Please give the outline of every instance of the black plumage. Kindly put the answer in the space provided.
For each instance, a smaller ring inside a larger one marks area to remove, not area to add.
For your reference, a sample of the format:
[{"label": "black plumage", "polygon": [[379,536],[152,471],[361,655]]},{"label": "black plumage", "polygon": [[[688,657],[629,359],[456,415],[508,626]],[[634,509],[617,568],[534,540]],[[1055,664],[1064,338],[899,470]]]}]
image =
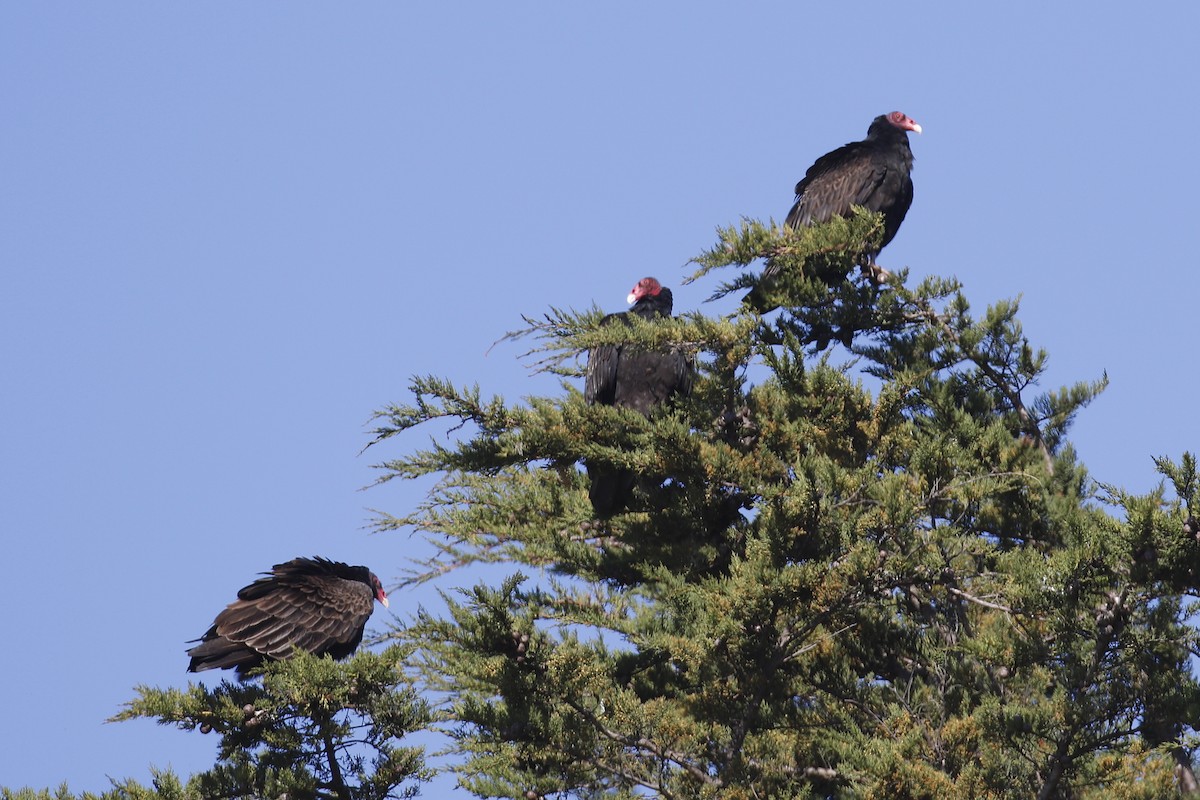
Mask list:
[{"label": "black plumage", "polygon": [[[913,191],[911,172],[914,158],[908,140],[908,131],[922,132],[920,125],[900,111],[876,117],[870,125],[865,139],[844,145],[818,158],[795,187],[796,199],[785,221],[789,228],[798,228],[827,222],[837,216],[850,216],[853,206],[860,206],[869,211],[883,213],[884,229],[879,249],[862,254],[863,265],[872,266],[880,250],[893,240],[912,203]],[[764,271],[761,281],[768,281],[779,269],[770,263]],[[745,297],[752,305],[759,306],[755,291]]]},{"label": "black plumage", "polygon": [[[660,350],[647,350],[632,344],[598,346],[589,353],[584,394],[587,403],[631,408],[648,418],[654,408],[677,394],[686,395],[690,393],[693,377],[691,358],[675,346]],[[637,477],[627,470],[587,464],[591,484],[589,494],[595,513],[600,516],[610,516],[626,504]],[[600,324],[629,324],[631,314],[646,320],[671,316],[673,307],[672,292],[649,276],[638,282],[627,299],[633,304],[629,311],[606,315]]]},{"label": "black plumage", "polygon": [[284,660],[299,650],[340,659],[350,655],[360,644],[366,623],[377,600],[387,607],[387,598],[378,577],[367,568],[315,557],[294,559],[274,566],[271,571],[239,591],[237,600],[222,610],[210,628],[187,653],[192,658],[187,671],[194,672],[217,668],[235,668],[240,676],[268,660]]}]

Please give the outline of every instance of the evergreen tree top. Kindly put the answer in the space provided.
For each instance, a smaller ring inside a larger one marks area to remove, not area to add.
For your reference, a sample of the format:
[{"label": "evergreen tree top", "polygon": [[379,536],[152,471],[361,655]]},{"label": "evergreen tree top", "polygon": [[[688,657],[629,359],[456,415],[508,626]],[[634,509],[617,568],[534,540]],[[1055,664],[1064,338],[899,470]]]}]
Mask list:
[{"label": "evergreen tree top", "polygon": [[[1200,690],[1189,663],[1200,644],[1188,621],[1200,586],[1195,459],[1189,454],[1155,459],[1165,485],[1143,497],[1090,480],[1067,439],[1072,421],[1106,387],[1106,376],[1048,392],[1040,387],[1048,356],[1027,341],[1015,301],[998,301],[976,315],[957,280],[930,277],[910,287],[907,271],[855,267],[882,235],[879,216],[864,213],[796,231],[751,220],[720,230],[718,244],[698,257],[694,281],[726,268],[742,271],[715,289],[715,297],[759,286],[755,264],[770,263],[773,280],[730,316],[692,312],[605,326],[602,311],[551,309],[509,337],[530,341],[527,364],[562,377],[562,393],[512,401],[437,375],[413,378],[408,400],[380,410],[370,447],[383,455],[378,483],[431,476],[435,483],[418,508],[376,518],[375,529],[420,534],[433,550],[413,564],[408,583],[437,582],[446,610],[423,609],[388,633],[393,668],[369,681],[371,705],[351,696],[333,664],[274,665],[255,710],[305,700],[279,731],[319,765],[323,742],[352,734],[340,713],[393,721],[398,734],[420,727],[444,733],[457,782],[480,797],[545,798],[1163,798],[1193,791],[1192,753]],[[579,387],[582,353],[615,344],[649,352],[674,347],[694,358],[698,374],[690,392],[643,412],[587,402]],[[236,770],[265,765],[274,743],[254,738],[232,686],[210,692],[145,690],[125,714],[220,730]],[[634,475],[626,504],[598,519],[581,463]],[[455,586],[472,564],[507,565],[506,580]],[[338,782],[307,767],[294,774],[327,792]],[[426,717],[418,695],[435,705]]]}]

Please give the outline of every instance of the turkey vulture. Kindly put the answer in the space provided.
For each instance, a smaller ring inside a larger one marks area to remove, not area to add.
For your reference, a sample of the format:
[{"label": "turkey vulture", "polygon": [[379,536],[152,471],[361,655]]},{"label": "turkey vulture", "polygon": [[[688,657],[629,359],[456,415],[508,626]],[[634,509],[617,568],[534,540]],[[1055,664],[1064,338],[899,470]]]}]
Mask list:
[{"label": "turkey vulture", "polygon": [[[796,200],[785,221],[785,225],[793,229],[826,222],[836,216],[849,216],[856,205],[883,214],[884,228],[880,250],[894,238],[912,203],[913,185],[910,176],[913,160],[907,131],[921,132],[921,126],[902,112],[895,111],[875,118],[870,125],[865,139],[847,144],[820,157],[796,185]],[[762,310],[760,297],[753,291],[745,297],[751,305]],[[879,250],[863,253],[864,264],[872,267]],[[779,268],[769,263],[760,280],[769,280]]]},{"label": "turkey vulture", "polygon": [[387,606],[387,597],[377,576],[364,566],[352,566],[318,557],[298,558],[274,566],[271,572],[239,590],[237,600],[220,612],[210,628],[187,653],[192,658],[187,671],[197,672],[209,669],[235,667],[240,677],[267,660],[283,660],[299,650],[340,659],[347,657],[358,647],[375,600]]},{"label": "turkey vulture", "polygon": [[[631,408],[648,417],[653,409],[675,394],[690,394],[693,375],[690,358],[677,348],[648,351],[631,344],[601,345],[590,352],[587,366],[584,397],[587,403]],[[587,468],[591,483],[589,494],[594,510],[599,517],[610,516],[624,505],[636,479],[630,471],[588,464]],[[629,315],[636,315],[646,320],[671,316],[673,305],[672,290],[662,286],[655,278],[647,277],[637,283],[626,300],[633,304],[629,311],[606,315],[600,325],[619,323],[629,324]]]}]

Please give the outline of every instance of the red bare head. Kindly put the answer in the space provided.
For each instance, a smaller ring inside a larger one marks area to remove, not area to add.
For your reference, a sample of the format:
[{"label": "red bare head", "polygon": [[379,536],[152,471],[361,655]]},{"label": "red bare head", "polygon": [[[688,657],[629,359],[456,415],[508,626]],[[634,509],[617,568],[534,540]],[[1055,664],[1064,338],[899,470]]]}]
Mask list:
[{"label": "red bare head", "polygon": [[887,121],[894,126],[902,130],[909,131],[913,131],[919,134],[922,132],[921,126],[914,120],[903,113],[904,112],[894,111],[887,115]]},{"label": "red bare head", "polygon": [[627,298],[627,302],[632,304],[644,297],[651,296],[656,296],[661,292],[662,287],[659,281],[652,277],[647,277],[640,280],[633,288]]},{"label": "red bare head", "polygon": [[376,600],[382,604],[385,608],[389,606],[389,602],[380,580],[374,573],[370,573],[370,578],[371,584]]}]

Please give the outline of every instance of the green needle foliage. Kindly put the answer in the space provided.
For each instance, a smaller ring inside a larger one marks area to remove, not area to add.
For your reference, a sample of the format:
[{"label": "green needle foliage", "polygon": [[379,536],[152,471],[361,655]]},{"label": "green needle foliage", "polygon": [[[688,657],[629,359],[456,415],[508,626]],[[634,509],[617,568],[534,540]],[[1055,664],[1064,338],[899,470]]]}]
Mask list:
[{"label": "green needle foliage", "polygon": [[[693,393],[645,418],[624,409],[586,405],[575,384],[564,379],[562,395],[511,402],[436,376],[414,379],[411,401],[381,410],[373,444],[384,446],[428,426],[429,443],[381,463],[381,480],[434,476],[437,483],[418,509],[377,519],[378,529],[418,530],[433,547],[433,556],[415,566],[410,581],[450,580],[455,570],[482,563],[511,565],[509,579],[444,593],[446,612],[423,611],[392,636],[415,649],[410,665],[427,696],[437,700],[461,785],[484,797],[545,798],[1163,798],[1191,791],[1193,734],[1200,693],[1188,661],[1198,645],[1188,620],[1197,586],[1196,467],[1190,455],[1154,462],[1170,486],[1143,497],[1090,481],[1066,438],[1075,415],[1103,390],[1107,378],[1050,391],[1038,389],[1048,358],[1021,333],[1017,302],[1000,302],[975,315],[956,281],[931,278],[909,288],[904,273],[854,268],[879,228],[878,217],[862,214],[798,233],[750,220],[720,232],[718,245],[698,258],[697,280],[718,269],[743,269],[716,294],[750,289],[757,260],[772,262],[776,278],[761,293],[781,310],[762,316],[747,307],[726,319],[692,313],[668,320],[598,328],[599,312],[552,310],[513,336],[531,338],[536,367],[568,377],[580,375],[578,355],[602,342],[684,347],[695,354],[700,377]],[[594,519],[581,460],[632,469],[642,476],[627,510],[606,520]],[[850,346],[852,361],[837,365],[827,350],[832,341]]]},{"label": "green needle foliage", "polygon": [[380,654],[364,652],[343,663],[302,653],[292,660],[267,664],[260,684],[223,681],[215,690],[191,683],[186,690],[137,687],[138,695],[113,721],[145,717],[189,731],[219,734],[218,761],[214,768],[191,778],[186,797],[217,798],[283,797],[340,800],[373,800],[416,796],[420,780],[428,778],[420,748],[399,746],[404,735],[427,726],[429,719],[427,705],[416,697],[400,667],[406,655],[402,647],[394,647]]},{"label": "green needle foliage", "polygon": [[187,790],[177,776],[169,770],[162,770],[151,768],[152,786],[148,788],[133,780],[111,781],[113,789],[99,794],[87,792],[79,795],[73,794],[66,785],[60,786],[56,791],[27,789],[13,790],[0,787],[0,800],[196,800],[201,797],[198,793]]},{"label": "green needle foliage", "polygon": [[[379,411],[372,446],[405,449],[380,464],[380,480],[433,478],[433,487],[418,508],[377,518],[379,530],[417,531],[433,548],[407,580],[443,584],[444,611],[424,609],[389,634],[393,647],[341,663],[307,657],[268,666],[261,682],[168,690],[144,687],[116,720],[140,717],[221,736],[217,765],[187,782],[156,772],[153,788],[121,783],[100,798],[286,797],[349,800],[410,796],[428,776],[419,751],[399,743],[418,728],[442,732],[457,783],[482,798],[764,798],[1156,800],[1200,792],[1193,769],[1200,690],[1191,665],[1200,645],[1192,626],[1200,584],[1200,478],[1190,453],[1152,459],[1163,484],[1145,496],[1090,479],[1067,438],[1074,417],[1104,390],[1106,377],[1058,389],[1040,388],[1048,357],[1022,334],[1015,300],[973,311],[956,279],[930,278],[909,287],[906,274],[856,262],[879,241],[880,218],[859,214],[798,232],[750,220],[718,232],[719,242],[696,259],[696,281],[718,270],[738,270],[714,295],[755,289],[755,302],[724,318],[690,312],[673,319],[600,326],[601,312],[553,309],[510,336],[529,342],[534,367],[563,377],[561,394],[513,402],[435,375],[413,379],[409,401]],[[644,417],[627,409],[587,405],[578,389],[581,352],[621,341],[640,348],[679,347],[695,356],[695,390]],[[640,476],[627,507],[604,520],[594,518],[582,462],[631,470]],[[465,567],[504,564],[506,579],[451,589]],[[65,790],[5,792],[2,800],[70,800]]]}]

